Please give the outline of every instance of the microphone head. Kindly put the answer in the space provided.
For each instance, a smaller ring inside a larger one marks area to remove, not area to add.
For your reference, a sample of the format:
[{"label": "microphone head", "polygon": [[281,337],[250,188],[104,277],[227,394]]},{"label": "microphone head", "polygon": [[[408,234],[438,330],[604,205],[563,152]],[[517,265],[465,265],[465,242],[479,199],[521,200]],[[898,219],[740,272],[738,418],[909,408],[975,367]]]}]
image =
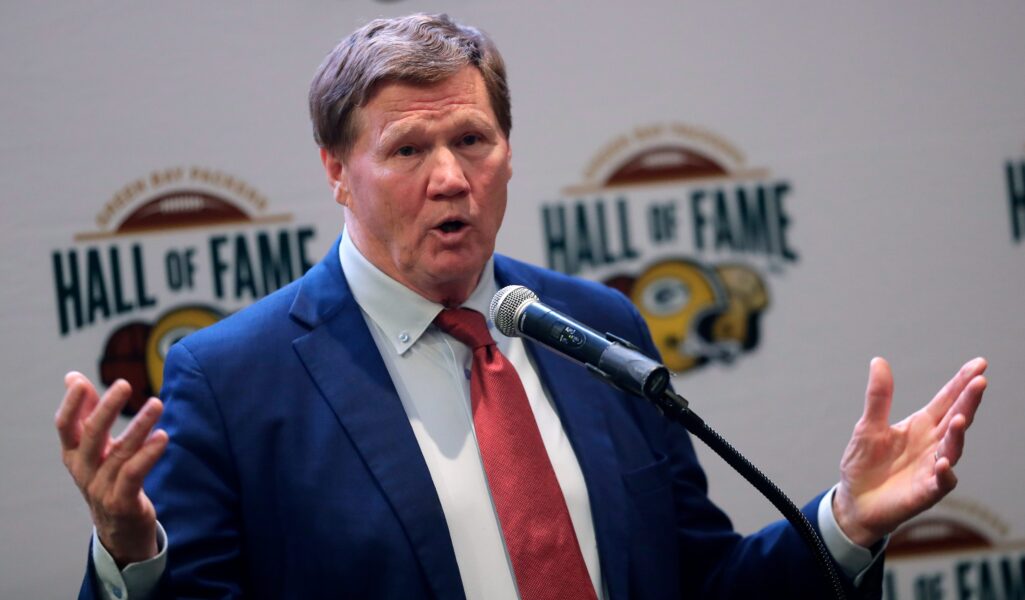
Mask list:
[{"label": "microphone head", "polygon": [[491,302],[489,311],[492,320],[499,331],[509,337],[515,337],[520,335],[516,322],[517,316],[523,306],[539,300],[538,296],[528,288],[518,285],[511,285],[503,288],[496,293]]}]

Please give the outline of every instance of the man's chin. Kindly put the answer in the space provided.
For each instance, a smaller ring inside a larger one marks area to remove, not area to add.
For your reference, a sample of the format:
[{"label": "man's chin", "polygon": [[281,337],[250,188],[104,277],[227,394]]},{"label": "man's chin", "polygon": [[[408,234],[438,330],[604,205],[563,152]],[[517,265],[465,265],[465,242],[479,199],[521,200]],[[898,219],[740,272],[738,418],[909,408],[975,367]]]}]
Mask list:
[{"label": "man's chin", "polygon": [[447,305],[462,304],[466,300],[476,287],[483,269],[487,262],[487,258],[482,259],[478,257],[474,259],[452,257],[448,260],[440,260],[432,264],[425,282],[427,289],[423,290],[431,300]]}]

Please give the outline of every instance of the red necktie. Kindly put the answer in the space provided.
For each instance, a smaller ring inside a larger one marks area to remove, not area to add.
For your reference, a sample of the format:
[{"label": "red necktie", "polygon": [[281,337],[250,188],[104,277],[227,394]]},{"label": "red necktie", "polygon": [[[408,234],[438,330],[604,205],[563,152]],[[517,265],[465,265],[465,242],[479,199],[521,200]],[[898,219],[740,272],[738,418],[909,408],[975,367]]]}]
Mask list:
[{"label": "red necktie", "polygon": [[482,313],[461,308],[442,311],[433,321],[438,327],[472,349],[471,402],[475,430],[488,482],[511,560],[520,596],[524,600],[596,599],[562,492],[547,454],[524,388],[513,366],[499,350],[490,334]]}]

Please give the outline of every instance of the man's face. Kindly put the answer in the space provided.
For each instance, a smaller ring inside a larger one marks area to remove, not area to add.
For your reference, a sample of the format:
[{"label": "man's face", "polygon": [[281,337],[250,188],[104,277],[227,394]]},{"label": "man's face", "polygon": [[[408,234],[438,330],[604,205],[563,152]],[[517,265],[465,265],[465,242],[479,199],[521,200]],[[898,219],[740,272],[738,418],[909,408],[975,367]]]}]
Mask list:
[{"label": "man's face", "polygon": [[458,305],[472,292],[493,249],[507,202],[507,185],[511,175],[511,150],[492,110],[483,79],[477,69],[469,66],[438,84],[419,86],[396,82],[381,84],[356,117],[359,135],[347,158],[341,161],[322,151],[329,179],[337,182],[336,199],[346,207],[346,226],[356,247],[377,267],[407,287],[436,302]]}]

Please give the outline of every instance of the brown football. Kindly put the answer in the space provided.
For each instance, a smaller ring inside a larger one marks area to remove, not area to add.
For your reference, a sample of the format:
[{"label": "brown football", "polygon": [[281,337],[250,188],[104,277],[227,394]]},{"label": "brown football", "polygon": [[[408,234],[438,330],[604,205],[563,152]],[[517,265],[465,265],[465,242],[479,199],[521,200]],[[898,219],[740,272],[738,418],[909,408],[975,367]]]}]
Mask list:
[{"label": "brown football", "polygon": [[117,227],[117,231],[123,233],[181,227],[188,227],[250,221],[250,217],[240,209],[231,203],[208,192],[195,190],[176,190],[159,196],[145,203],[129,214]]},{"label": "brown football", "polygon": [[132,386],[132,395],[121,413],[127,416],[135,415],[145,402],[153,393],[147,372],[146,357],[146,344],[152,326],[139,321],[129,323],[113,331],[107,340],[99,364],[100,377],[103,384],[109,387],[119,378],[125,379]]},{"label": "brown football", "polygon": [[684,147],[664,145],[647,149],[628,159],[608,177],[605,183],[609,185],[672,180],[678,180],[728,175],[727,170],[716,161],[705,155]]},{"label": "brown football", "polygon": [[898,529],[892,536],[886,550],[887,557],[910,555],[916,555],[943,551],[976,549],[992,547],[994,543],[981,531],[966,524],[948,518],[936,517],[918,518]]}]

